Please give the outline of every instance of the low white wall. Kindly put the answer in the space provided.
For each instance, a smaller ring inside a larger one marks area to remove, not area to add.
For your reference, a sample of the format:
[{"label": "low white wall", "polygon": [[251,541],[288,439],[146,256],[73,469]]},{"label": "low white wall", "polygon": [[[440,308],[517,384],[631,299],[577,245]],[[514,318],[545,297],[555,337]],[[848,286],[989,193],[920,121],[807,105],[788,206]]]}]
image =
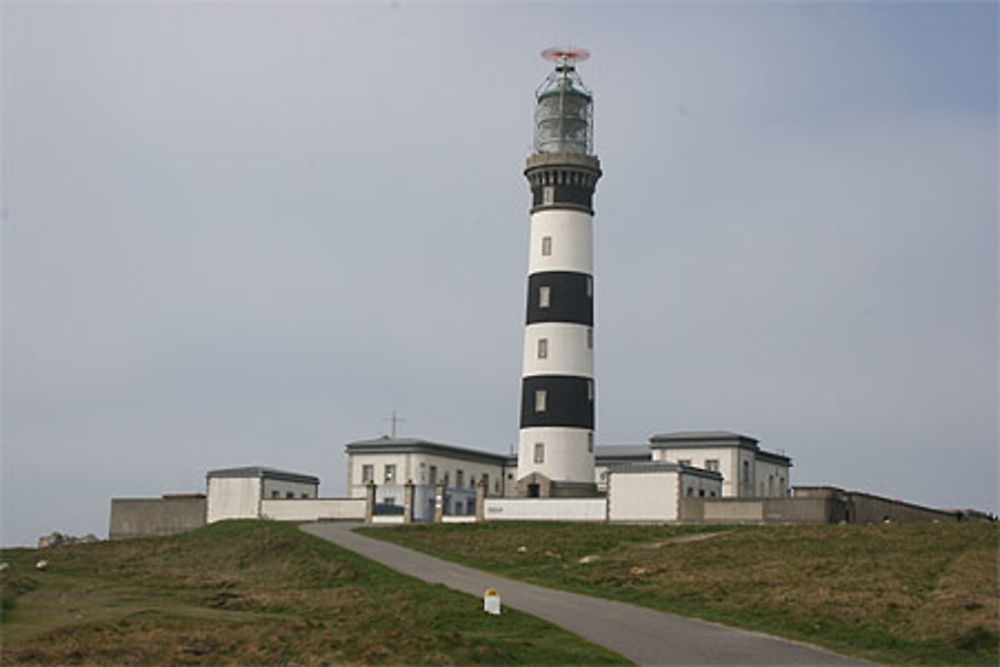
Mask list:
[{"label": "low white wall", "polygon": [[475,515],[443,515],[442,520],[443,523],[475,523],[477,519]]},{"label": "low white wall", "polygon": [[644,473],[629,472],[623,473],[612,472],[609,481],[609,519],[613,521],[677,521],[678,473],[675,471],[651,471]]},{"label": "low white wall", "polygon": [[372,523],[377,524],[400,524],[404,523],[404,516],[401,514],[397,515],[376,515],[372,517]]},{"label": "low white wall", "polygon": [[265,499],[261,501],[261,518],[284,521],[312,521],[328,519],[359,520],[364,520],[366,499],[362,498],[337,498],[335,499]]},{"label": "low white wall", "polygon": [[531,498],[520,499],[504,498],[486,498],[485,503],[485,520],[547,520],[570,521],[604,521],[606,517],[606,500],[602,498],[547,498],[543,499]]}]

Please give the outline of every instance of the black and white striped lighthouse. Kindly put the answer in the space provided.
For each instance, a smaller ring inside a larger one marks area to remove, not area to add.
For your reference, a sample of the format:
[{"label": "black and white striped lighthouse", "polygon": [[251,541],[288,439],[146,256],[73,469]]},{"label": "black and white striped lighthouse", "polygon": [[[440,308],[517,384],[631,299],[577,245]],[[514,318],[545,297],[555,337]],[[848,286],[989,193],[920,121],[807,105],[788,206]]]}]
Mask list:
[{"label": "black and white striped lighthouse", "polygon": [[576,49],[550,49],[541,54],[556,66],[536,91],[534,153],[527,159],[526,174],[532,194],[529,269],[522,380],[522,395],[518,460],[518,488],[520,495],[586,495],[594,492],[594,431],[595,423],[593,269],[593,193],[601,173],[599,160],[593,153],[593,99],[576,70],[576,63],[587,58],[587,51]]}]

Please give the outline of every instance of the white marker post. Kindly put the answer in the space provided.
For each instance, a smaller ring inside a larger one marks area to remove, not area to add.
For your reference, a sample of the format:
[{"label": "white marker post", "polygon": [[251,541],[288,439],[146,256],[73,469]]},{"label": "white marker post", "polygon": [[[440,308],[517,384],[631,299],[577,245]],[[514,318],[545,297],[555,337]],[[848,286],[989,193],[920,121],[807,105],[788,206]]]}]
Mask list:
[{"label": "white marker post", "polygon": [[484,612],[495,615],[499,615],[501,612],[501,606],[500,597],[498,591],[494,589],[488,589],[484,595]]}]

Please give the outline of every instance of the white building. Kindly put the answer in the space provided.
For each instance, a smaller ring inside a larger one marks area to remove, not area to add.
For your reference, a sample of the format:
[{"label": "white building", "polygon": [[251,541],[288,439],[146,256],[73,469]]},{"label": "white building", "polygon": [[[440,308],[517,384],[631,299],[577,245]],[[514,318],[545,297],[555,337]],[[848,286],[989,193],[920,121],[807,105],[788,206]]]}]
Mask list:
[{"label": "white building", "polygon": [[208,523],[226,519],[257,518],[261,516],[263,501],[270,499],[315,499],[318,495],[319,478],[260,466],[210,470],[206,475],[207,480],[206,519]]},{"label": "white building", "polygon": [[[444,484],[450,504],[445,513],[466,514],[478,480],[487,481],[487,495],[493,498],[518,496],[518,457],[412,438],[383,438],[353,442],[346,446],[348,457],[347,489],[350,497],[363,498],[369,481],[377,486],[377,501],[383,505],[399,504],[403,485],[409,481],[419,487]],[[707,431],[670,433],[652,436],[651,444],[596,446],[592,479],[599,494],[607,493],[609,471],[631,466],[633,475],[637,464],[668,463],[681,465],[680,470],[707,471],[719,476],[718,490],[679,481],[682,496],[713,497],[712,492],[722,497],[781,497],[789,494],[791,459],[787,456],[762,450],[755,438],[731,432]],[[432,501],[430,492],[419,492],[417,516],[433,515],[433,509],[422,506]],[[455,504],[462,504],[457,512]]]},{"label": "white building", "polygon": [[722,496],[746,498],[759,497],[784,497],[789,495],[791,490],[790,477],[791,459],[783,454],[765,451],[759,448],[757,439],[744,435],[723,431],[697,431],[660,434],[651,437],[652,461],[678,463],[720,472],[723,478]]}]

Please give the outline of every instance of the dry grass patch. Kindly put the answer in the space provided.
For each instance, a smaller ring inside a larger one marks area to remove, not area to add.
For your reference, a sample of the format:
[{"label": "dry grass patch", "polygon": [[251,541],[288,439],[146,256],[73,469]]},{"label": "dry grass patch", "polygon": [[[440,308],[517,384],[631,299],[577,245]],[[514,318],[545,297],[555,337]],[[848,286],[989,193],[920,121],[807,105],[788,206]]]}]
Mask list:
[{"label": "dry grass patch", "polygon": [[305,533],[292,525],[269,522],[227,522],[177,537],[61,547],[44,552],[51,565],[44,573],[31,569],[39,554],[34,550],[7,550],[1,556],[13,566],[0,576],[5,601],[2,629],[4,663],[179,664],[336,664],[577,663],[624,662],[621,658],[535,618],[511,610],[496,618],[483,614],[478,599],[408,578]]},{"label": "dry grass patch", "polygon": [[[807,641],[878,661],[997,664],[998,654],[998,526],[991,524],[894,524],[880,525],[732,527],[716,527],[711,539],[703,539],[705,527],[513,524],[487,524],[368,530],[369,534],[535,583],[623,600]],[[563,559],[545,557],[545,550],[566,555]]]}]

